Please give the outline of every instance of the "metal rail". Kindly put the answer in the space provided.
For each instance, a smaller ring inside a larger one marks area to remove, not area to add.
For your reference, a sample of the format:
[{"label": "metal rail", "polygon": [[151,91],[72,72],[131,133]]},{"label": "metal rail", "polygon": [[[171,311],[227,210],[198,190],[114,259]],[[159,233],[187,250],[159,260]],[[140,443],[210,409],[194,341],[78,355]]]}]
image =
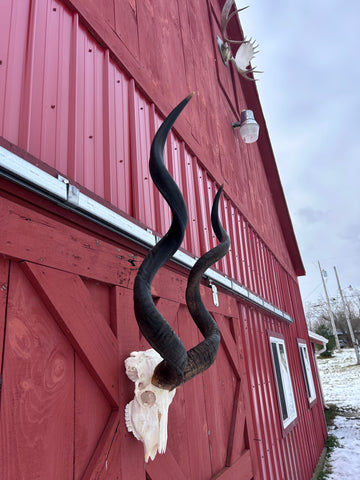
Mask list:
[{"label": "metal rail", "polygon": [[[67,179],[59,175],[58,179],[6,149],[0,146],[0,176],[20,185],[94,222],[143,246],[153,247],[160,238],[150,230],[143,228],[80,192],[78,188],[70,183]],[[214,283],[239,296],[243,299],[289,323],[294,323],[293,318],[287,313],[268,302],[227,276],[209,268],[204,274],[213,290],[215,303],[216,289]],[[198,259],[178,249],[171,260],[189,269],[193,266]]]}]

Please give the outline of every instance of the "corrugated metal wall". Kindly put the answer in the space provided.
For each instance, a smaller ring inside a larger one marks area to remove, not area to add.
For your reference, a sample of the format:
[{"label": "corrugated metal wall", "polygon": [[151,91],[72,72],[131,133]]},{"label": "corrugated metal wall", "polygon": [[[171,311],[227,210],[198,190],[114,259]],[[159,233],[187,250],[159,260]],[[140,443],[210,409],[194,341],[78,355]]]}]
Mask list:
[{"label": "corrugated metal wall", "polygon": [[[170,223],[170,211],[155,189],[149,174],[148,161],[151,140],[162,119],[137,88],[134,81],[126,77],[110,57],[109,51],[100,46],[79,22],[78,17],[55,0],[15,0],[0,3],[0,19],[11,18],[0,31],[1,64],[0,73],[0,135],[17,145],[141,222],[147,227],[161,234],[165,233]],[[292,303],[287,287],[288,275],[236,206],[224,195],[221,206],[222,220],[232,239],[230,254],[216,266],[225,274],[233,278],[279,308],[289,312]],[[184,194],[189,210],[189,223],[183,247],[198,257],[214,246],[216,241],[210,222],[210,210],[218,185],[183,142],[173,132],[167,146],[165,161]]]},{"label": "corrugated metal wall", "polygon": [[[306,397],[306,390],[304,378],[300,363],[300,357],[298,345],[298,339],[307,339],[305,321],[302,326],[299,322],[291,326],[272,318],[258,310],[244,305],[240,305],[241,328],[243,341],[244,357],[248,374],[248,383],[250,402],[254,420],[254,444],[258,453],[257,457],[260,461],[258,478],[271,479],[282,479],[311,478],[316,464],[322,450],[324,441],[327,435],[325,423],[318,420],[323,418],[323,405],[321,399],[321,392],[317,385],[317,401],[310,409]],[[284,435],[280,427],[281,421],[269,342],[269,335],[271,331],[283,335],[288,358],[297,411],[297,423],[295,427]],[[292,295],[296,295],[296,289],[289,285]],[[313,368],[313,378],[317,381],[317,373]],[[293,316],[299,313],[292,311]],[[307,351],[311,352],[310,344]]]}]

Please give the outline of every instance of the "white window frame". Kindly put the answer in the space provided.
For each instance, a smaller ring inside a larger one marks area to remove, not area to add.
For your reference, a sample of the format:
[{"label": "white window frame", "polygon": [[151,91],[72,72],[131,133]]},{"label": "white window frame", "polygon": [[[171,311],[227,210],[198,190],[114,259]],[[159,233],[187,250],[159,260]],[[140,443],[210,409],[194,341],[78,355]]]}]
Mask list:
[{"label": "white window frame", "polygon": [[288,428],[297,418],[297,413],[294,394],[288,360],[286,352],[285,341],[284,339],[276,336],[269,336],[270,344],[276,382],[277,388],[280,411],[284,430]]},{"label": "white window frame", "polygon": [[316,393],[314,381],[311,366],[309,353],[307,345],[304,341],[298,341],[300,355],[304,376],[305,385],[309,403],[311,406],[316,399]]}]

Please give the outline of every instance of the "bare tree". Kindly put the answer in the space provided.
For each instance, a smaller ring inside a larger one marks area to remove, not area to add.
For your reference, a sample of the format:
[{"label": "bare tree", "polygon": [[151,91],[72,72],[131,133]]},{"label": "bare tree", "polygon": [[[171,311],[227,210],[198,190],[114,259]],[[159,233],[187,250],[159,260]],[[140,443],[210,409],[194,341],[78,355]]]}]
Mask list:
[{"label": "bare tree", "polygon": [[[325,298],[321,296],[317,300],[316,302],[308,302],[305,306],[305,310],[307,323],[310,330],[315,331],[321,325],[325,325],[330,328],[330,319],[327,304]],[[343,290],[349,314],[355,337],[360,341],[360,291],[351,287],[349,287]],[[331,308],[335,319],[336,328],[342,339],[350,346],[352,345],[349,331],[346,319],[346,313],[339,293],[336,297],[330,297]]]}]

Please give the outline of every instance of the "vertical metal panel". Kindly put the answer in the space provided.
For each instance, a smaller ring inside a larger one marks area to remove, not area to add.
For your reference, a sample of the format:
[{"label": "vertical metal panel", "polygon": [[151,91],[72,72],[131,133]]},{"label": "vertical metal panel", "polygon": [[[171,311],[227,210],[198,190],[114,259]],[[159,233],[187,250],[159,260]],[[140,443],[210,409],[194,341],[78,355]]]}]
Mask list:
[{"label": "vertical metal panel", "polygon": [[276,305],[282,305],[282,299],[280,287],[278,272],[278,266],[275,258],[273,256],[272,261],[272,270],[274,282],[274,289],[276,296]]},{"label": "vertical metal panel", "polygon": [[104,196],[103,141],[103,76],[105,57],[105,52],[87,32],[83,27],[79,27],[76,46],[77,76],[76,94],[77,110],[76,122],[77,126],[77,134],[75,138],[75,180],[103,198]]},{"label": "vertical metal panel", "polygon": [[259,372],[262,367],[261,363],[260,350],[263,355],[267,353],[261,350],[258,342],[259,334],[254,323],[253,311],[244,306],[241,306],[242,315],[241,316],[242,320],[241,325],[243,331],[243,335],[244,356],[248,373],[249,390],[251,406],[253,410],[254,426],[254,442],[257,449],[257,457],[259,462],[260,472],[259,478],[271,478],[268,462],[266,448],[268,442],[266,424],[263,420],[263,414],[267,415],[267,405],[262,393],[261,383],[259,379]]},{"label": "vertical metal panel", "polygon": [[263,247],[263,253],[264,273],[264,277],[266,289],[266,298],[268,298],[271,303],[275,303],[273,301],[273,294],[269,266],[269,253],[268,249],[266,245],[262,245]]},{"label": "vertical metal panel", "polygon": [[72,23],[70,61],[69,84],[69,103],[68,122],[69,140],[68,149],[67,168],[65,173],[72,179],[76,176],[75,168],[78,153],[76,148],[78,133],[78,111],[79,109],[77,100],[78,96],[78,79],[79,75],[78,70],[77,48],[79,33],[79,18],[77,14],[74,14]]},{"label": "vertical metal panel", "polygon": [[18,145],[19,137],[19,132],[20,114],[22,102],[21,96],[24,68],[27,52],[27,41],[30,1],[22,0],[12,1],[4,1],[0,2],[0,58],[2,62],[0,69],[0,134],[12,142]]},{"label": "vertical metal panel", "polygon": [[[212,228],[211,221],[211,212],[213,203],[217,190],[215,183],[209,176],[205,171],[205,183],[204,188],[205,186],[206,206],[206,210],[209,228],[208,227],[208,231],[209,243],[211,249],[217,244],[216,236]],[[220,203],[219,208],[219,215],[221,216],[222,211]],[[223,222],[224,224],[224,219]]]},{"label": "vertical metal panel", "polygon": [[[156,224],[155,230],[162,235],[166,234],[171,224],[172,216],[170,208],[167,203],[158,190],[154,188],[155,215]],[[152,130],[151,137],[154,133],[159,128],[163,120],[155,111],[153,115],[154,126],[150,128]],[[164,164],[169,171],[169,151],[171,157],[171,152],[168,147],[169,145],[169,139],[168,139],[164,149]],[[146,158],[147,162],[149,158],[149,152]],[[152,180],[151,183],[152,186]]]},{"label": "vertical metal panel", "polygon": [[269,293],[267,285],[266,277],[266,273],[265,262],[264,253],[265,247],[263,243],[258,238],[258,248],[259,262],[261,266],[260,276],[261,278],[261,282],[263,294],[263,298],[269,298]]},{"label": "vertical metal panel", "polygon": [[244,244],[243,221],[243,219],[241,214],[237,209],[236,211],[236,215],[237,229],[239,244],[240,269],[241,271],[240,282],[244,285],[248,284],[247,283],[247,269],[245,253]]},{"label": "vertical metal panel", "polygon": [[207,204],[206,187],[206,173],[204,169],[197,163],[194,170],[195,180],[195,190],[197,193],[197,213],[199,234],[200,240],[201,250],[201,254],[203,254],[211,248],[210,239],[208,233],[211,227],[209,219],[209,213]]},{"label": "vertical metal panel", "polygon": [[129,82],[116,65],[110,59],[107,53],[105,60],[104,93],[104,155],[103,155],[105,183],[105,199],[125,212],[132,216],[132,200],[131,177],[129,121],[129,105],[128,98]]},{"label": "vertical metal panel", "polygon": [[254,287],[256,292],[260,292],[258,293],[261,294],[259,278],[259,274],[258,261],[256,249],[256,240],[257,242],[256,234],[253,228],[249,228],[248,232],[249,234],[249,241],[251,257],[252,266],[252,270],[254,282]]},{"label": "vertical metal panel", "polygon": [[264,272],[263,251],[263,244],[257,235],[256,242],[257,250],[257,254],[259,273],[259,279],[261,295],[264,298],[268,298],[268,297],[265,285]]},{"label": "vertical metal panel", "polygon": [[276,305],[278,304],[277,292],[276,289],[274,273],[274,258],[270,251],[268,251],[268,256],[267,254],[268,262],[268,268],[271,285],[272,302]]},{"label": "vertical metal panel", "polygon": [[[220,210],[220,218],[223,226],[230,236],[232,218],[231,213],[231,203],[224,193],[223,193],[221,197]],[[235,270],[234,266],[235,264],[235,260],[232,248],[230,244],[229,252],[220,262],[220,270],[225,274],[230,277],[235,278]]]},{"label": "vertical metal panel", "polygon": [[250,249],[248,231],[249,227],[247,221],[243,218],[242,226],[243,240],[243,244],[245,260],[246,270],[245,268],[246,274],[246,285],[253,291],[255,291],[254,286],[252,271],[252,264],[251,253]]},{"label": "vertical metal panel", "polygon": [[265,252],[265,264],[267,276],[267,284],[269,292],[269,293],[268,297],[270,302],[274,304],[276,303],[275,300],[274,288],[272,275],[271,262],[271,255],[268,249],[266,247]]},{"label": "vertical metal panel", "polygon": [[20,146],[34,155],[40,158],[41,150],[41,131],[43,96],[43,67],[45,50],[46,20],[47,9],[39,9],[39,1],[36,0],[30,4],[29,19],[29,27],[27,39],[27,43],[26,58],[24,76],[24,85],[22,92],[19,133],[19,142]]},{"label": "vertical metal panel", "polygon": [[231,202],[229,202],[230,208],[230,217],[231,215],[229,230],[229,235],[231,239],[231,245],[230,250],[231,258],[232,276],[236,279],[241,283],[243,283],[241,268],[242,261],[241,257],[241,253],[239,251],[240,247],[239,242],[238,219],[238,214],[237,210]]},{"label": "vertical metal panel", "polygon": [[242,274],[243,282],[242,280],[243,285],[249,285],[249,276],[247,260],[247,256],[245,239],[244,230],[244,219],[240,212],[238,211],[237,213],[238,221],[239,247],[239,249],[241,257],[241,266]]},{"label": "vertical metal panel", "polygon": [[[211,222],[211,212],[213,203],[217,190],[217,188],[214,181],[210,178],[208,174],[205,174],[205,182],[204,189],[205,187],[206,209],[206,215],[208,223],[207,232],[206,231],[209,241],[209,249],[214,248],[218,242],[216,238],[215,232],[213,230]],[[214,264],[214,268],[218,269],[222,271],[227,275],[227,270],[225,260],[223,259]],[[219,215],[222,222],[224,225],[224,215],[222,215],[223,208],[223,194],[219,204]]]},{"label": "vertical metal panel", "polygon": [[131,87],[130,92],[132,99],[130,106],[131,124],[131,148],[133,184],[133,192],[134,210],[136,218],[146,225],[151,229],[156,230],[155,206],[154,195],[154,187],[150,175],[148,161],[150,151],[151,125],[150,127],[151,118],[154,123],[154,112],[150,105],[140,94],[135,88]]},{"label": "vertical metal panel", "polygon": [[192,252],[195,256],[200,257],[201,253],[200,234],[198,224],[198,210],[197,203],[196,182],[195,182],[197,167],[197,159],[189,153],[185,147],[184,141],[181,146],[183,173],[183,181],[184,179],[183,187],[184,197],[188,208],[189,220],[188,227],[185,236],[185,241],[184,246],[188,251]]},{"label": "vertical metal panel", "polygon": [[[46,15],[45,28],[45,49],[43,58],[37,74],[43,76],[43,97],[42,112],[40,142],[40,156],[48,163],[61,171],[65,168],[67,157],[68,129],[68,105],[70,49],[70,44],[72,25],[72,17],[69,12],[59,6],[58,2],[49,1],[45,10]],[[41,67],[44,72],[39,72]],[[33,81],[38,81],[36,76]],[[39,10],[43,10],[41,5]],[[38,101],[34,97],[34,102]]]}]

